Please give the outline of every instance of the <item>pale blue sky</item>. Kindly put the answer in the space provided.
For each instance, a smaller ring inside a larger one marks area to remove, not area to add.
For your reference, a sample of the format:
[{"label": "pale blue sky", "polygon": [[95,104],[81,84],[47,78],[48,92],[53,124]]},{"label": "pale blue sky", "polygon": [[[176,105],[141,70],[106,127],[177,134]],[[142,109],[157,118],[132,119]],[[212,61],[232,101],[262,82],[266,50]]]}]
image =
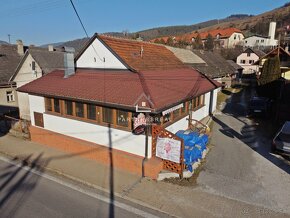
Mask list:
[{"label": "pale blue sky", "polygon": [[[282,6],[290,0],[240,0],[236,1],[228,0],[204,0],[200,1],[194,0],[148,0],[144,1],[130,0],[102,0],[73,0],[87,30],[90,36],[96,32],[100,33],[127,30],[131,32],[147,29],[155,27],[177,25],[188,25],[213,19],[218,19],[226,17],[232,14],[258,14]],[[54,42],[64,41],[86,37],[68,0],[0,0],[0,40],[8,41],[8,34],[11,34],[11,42],[14,44],[16,39],[22,39],[25,44],[32,44],[39,45]]]}]

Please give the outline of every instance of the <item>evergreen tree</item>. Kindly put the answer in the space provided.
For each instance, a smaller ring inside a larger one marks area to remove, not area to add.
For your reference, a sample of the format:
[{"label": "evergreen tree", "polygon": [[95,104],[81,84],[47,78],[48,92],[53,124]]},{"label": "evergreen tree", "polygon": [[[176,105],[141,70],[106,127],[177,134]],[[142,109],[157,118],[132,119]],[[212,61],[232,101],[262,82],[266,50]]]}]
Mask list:
[{"label": "evergreen tree", "polygon": [[172,37],[168,37],[167,41],[166,42],[167,45],[172,46],[174,45],[174,41]]},{"label": "evergreen tree", "polygon": [[159,39],[155,39],[154,42],[155,43],[160,44],[160,40]]},{"label": "evergreen tree", "polygon": [[160,40],[160,44],[165,44],[165,41],[162,37]]},{"label": "evergreen tree", "polygon": [[207,34],[209,35],[207,37],[204,45],[206,50],[213,50],[214,46],[214,40],[211,34]]},{"label": "evergreen tree", "polygon": [[275,57],[267,58],[269,59],[265,60],[259,80],[259,85],[264,85],[271,82],[276,80],[280,78],[281,77],[281,73],[279,56],[277,54]]},{"label": "evergreen tree", "polygon": [[189,44],[184,40],[182,39],[178,41],[177,44],[175,44],[176,47],[183,48],[187,48],[185,47]]},{"label": "evergreen tree", "polygon": [[192,45],[193,49],[203,49],[203,44],[202,40],[200,36],[200,34],[198,34],[194,41],[193,43],[192,41]]}]

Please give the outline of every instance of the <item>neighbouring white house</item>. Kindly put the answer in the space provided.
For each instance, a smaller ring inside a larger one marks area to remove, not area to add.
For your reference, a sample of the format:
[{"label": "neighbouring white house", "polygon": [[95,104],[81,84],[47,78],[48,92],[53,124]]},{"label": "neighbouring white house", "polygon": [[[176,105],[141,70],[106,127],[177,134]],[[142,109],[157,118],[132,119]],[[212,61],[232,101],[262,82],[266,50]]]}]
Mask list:
[{"label": "neighbouring white house", "polygon": [[254,65],[255,62],[265,55],[265,54],[263,51],[255,49],[250,48],[246,48],[237,58],[236,63],[239,65],[243,68],[243,74],[250,74],[259,72],[259,67],[260,66]]},{"label": "neighbouring white house", "polygon": [[243,46],[245,47],[256,48],[261,49],[259,48],[272,47],[276,47],[278,44],[278,40],[275,39],[276,26],[276,22],[270,22],[269,27],[269,31],[268,36],[253,35],[245,38],[243,40]]},{"label": "neighbouring white house", "polygon": [[[145,165],[145,174],[155,178],[163,166],[152,157],[151,148],[151,137],[149,132],[141,134],[135,130],[145,123],[159,125],[174,133],[188,128],[188,118],[201,120],[215,111],[217,98],[217,89],[221,87],[219,83],[206,77],[199,72],[185,65],[169,50],[164,46],[146,42],[117,38],[95,34],[75,59],[75,68],[71,67],[64,70],[56,70],[19,88],[19,92],[28,93],[29,99],[31,122],[30,134],[32,140],[70,152],[79,154],[108,164],[113,157],[114,166],[123,169],[136,173],[141,174],[144,158],[148,159]],[[73,62],[68,60],[68,66],[72,66]]]},{"label": "neighbouring white house", "polygon": [[[36,47],[31,47],[27,49],[22,59],[19,63],[14,73],[11,77],[9,81],[14,84],[18,88],[56,69],[64,69],[64,52],[58,51],[55,50],[51,44],[48,49]],[[18,105],[19,109],[19,115],[21,119],[30,120],[30,116],[29,101],[28,94],[26,93],[17,92]]]}]

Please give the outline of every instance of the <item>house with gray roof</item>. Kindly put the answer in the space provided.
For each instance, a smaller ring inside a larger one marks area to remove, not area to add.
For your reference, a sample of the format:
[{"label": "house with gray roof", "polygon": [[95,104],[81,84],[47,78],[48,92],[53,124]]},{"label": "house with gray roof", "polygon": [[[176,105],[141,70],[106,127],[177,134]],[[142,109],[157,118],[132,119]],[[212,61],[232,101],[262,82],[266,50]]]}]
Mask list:
[{"label": "house with gray roof", "polygon": [[[51,72],[52,71],[57,69],[62,70],[64,69],[64,56],[65,52],[55,48],[49,44],[48,48],[31,47],[27,49],[23,57],[19,62],[18,66],[14,72],[14,74],[10,76],[10,83],[15,84],[15,87],[18,88]],[[30,115],[28,95],[24,93],[17,92],[18,105],[19,109],[20,118],[30,120]]]},{"label": "house with gray roof", "polygon": [[5,44],[1,44],[0,47],[0,115],[7,114],[5,113],[13,112],[18,110],[18,105],[16,91],[15,92],[16,84],[12,81],[10,81],[11,76],[14,74],[16,68],[24,54],[24,49],[25,49],[21,41],[17,40],[17,45]]},{"label": "house with gray roof", "polygon": [[222,83],[227,87],[231,86],[236,77],[238,73],[237,69],[228,62],[219,54],[211,51],[197,50],[191,50],[172,47],[167,46],[168,49],[174,53],[176,57],[180,59],[183,63],[194,68],[208,77]]},{"label": "house with gray roof", "polygon": [[253,64],[265,55],[266,54],[262,51],[257,49],[247,48],[237,57],[236,63],[242,67],[243,69],[243,74],[255,74],[259,71],[259,67],[256,65]]},{"label": "house with gray roof", "polygon": [[237,73],[238,71],[238,78],[241,78],[242,77],[243,69],[243,68],[234,61],[232,60],[227,60],[227,61],[236,71]]}]

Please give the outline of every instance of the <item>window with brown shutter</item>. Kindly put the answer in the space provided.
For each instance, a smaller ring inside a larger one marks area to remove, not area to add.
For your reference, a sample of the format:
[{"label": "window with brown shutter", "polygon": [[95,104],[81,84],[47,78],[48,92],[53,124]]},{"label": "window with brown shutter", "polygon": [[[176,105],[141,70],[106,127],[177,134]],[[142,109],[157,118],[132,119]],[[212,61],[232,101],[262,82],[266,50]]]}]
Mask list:
[{"label": "window with brown shutter", "polygon": [[34,112],[34,114],[35,126],[42,127],[43,129],[44,125],[43,118],[43,114],[42,113]]},{"label": "window with brown shutter", "polygon": [[59,113],[60,113],[60,100],[58,99],[54,99],[54,112]]},{"label": "window with brown shutter", "polygon": [[65,100],[65,110],[64,110],[66,115],[73,115],[73,105],[72,101]]},{"label": "window with brown shutter", "polygon": [[128,112],[120,110],[117,110],[117,125],[119,126],[128,127],[129,123],[128,116]]},{"label": "window with brown shutter", "polygon": [[76,116],[79,117],[83,118],[84,116],[84,104],[79,102],[76,102],[75,104],[76,112]]},{"label": "window with brown shutter", "polygon": [[50,111],[51,112],[53,108],[52,105],[52,99],[50,98],[45,98],[45,101],[46,111]]},{"label": "window with brown shutter", "polygon": [[[86,103],[75,101],[54,98],[50,98],[46,97],[45,102],[46,113],[58,116],[62,116],[66,117],[70,119],[75,119],[83,121],[87,121],[91,123],[93,122],[103,126],[111,125],[111,127],[118,128],[124,130],[131,130],[132,124],[131,117],[132,119],[132,113],[128,111],[119,110],[117,109],[98,106],[94,104]],[[36,115],[37,125],[41,126],[41,119],[38,114]]]},{"label": "window with brown shutter", "polygon": [[113,109],[109,108],[107,108],[103,107],[102,110],[102,119],[103,117],[102,121],[105,123],[113,124]]}]

